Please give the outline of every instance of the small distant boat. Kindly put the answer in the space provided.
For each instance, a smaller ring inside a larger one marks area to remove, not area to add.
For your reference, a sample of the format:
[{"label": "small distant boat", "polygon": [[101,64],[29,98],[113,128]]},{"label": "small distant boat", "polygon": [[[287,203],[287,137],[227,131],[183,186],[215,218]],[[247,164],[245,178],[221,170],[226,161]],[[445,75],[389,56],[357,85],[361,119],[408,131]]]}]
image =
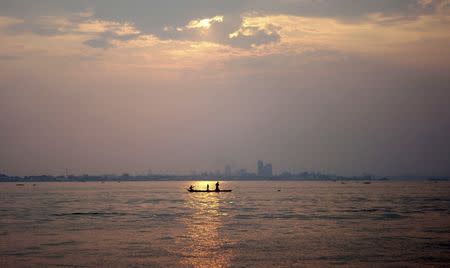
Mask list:
[{"label": "small distant boat", "polygon": [[16,186],[24,186],[24,184],[16,184]]},{"label": "small distant boat", "polygon": [[365,181],[364,184],[371,184],[371,182],[367,181]]},{"label": "small distant boat", "polygon": [[187,189],[188,192],[212,192],[210,193],[217,192],[230,192],[233,190],[217,190],[219,191],[211,190],[201,190]]}]

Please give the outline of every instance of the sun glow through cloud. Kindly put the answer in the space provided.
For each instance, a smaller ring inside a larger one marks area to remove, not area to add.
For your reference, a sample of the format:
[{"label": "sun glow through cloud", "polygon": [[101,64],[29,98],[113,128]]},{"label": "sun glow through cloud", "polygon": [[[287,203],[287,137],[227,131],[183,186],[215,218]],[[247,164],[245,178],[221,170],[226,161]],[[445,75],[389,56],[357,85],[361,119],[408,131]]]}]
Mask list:
[{"label": "sun glow through cloud", "polygon": [[[52,16],[37,17],[30,31],[24,31],[11,34],[11,29],[26,22],[10,17],[0,17],[0,34],[3,41],[0,47],[4,53],[15,54],[32,53],[28,60],[46,55],[48,59],[71,54],[102,59],[101,63],[105,64],[123,58],[123,64],[150,66],[176,66],[168,62],[177,61],[176,69],[190,68],[194,66],[200,67],[209,62],[222,62],[240,58],[281,54],[301,54],[307,51],[328,50],[351,54],[383,58],[383,55],[390,55],[385,61],[413,63],[445,64],[447,55],[441,45],[450,42],[450,34],[446,27],[450,17],[446,14],[433,14],[420,16],[413,20],[405,20],[398,16],[374,13],[368,15],[356,22],[344,22],[331,18],[322,18],[285,15],[261,16],[256,14],[244,15],[238,29],[224,33],[225,38],[234,41],[240,38],[257,38],[253,42],[258,42],[258,38],[266,38],[270,36],[279,36],[279,40],[248,47],[234,47],[220,40],[190,40],[162,39],[156,35],[144,33],[132,23],[97,19],[93,12],[84,15],[72,14],[66,17]],[[209,30],[213,23],[224,22],[224,17],[219,15],[209,18],[192,20],[183,28],[164,27],[164,31]],[[19,42],[28,44],[24,46],[13,45]],[[439,42],[425,42],[425,40],[442,40]],[[111,51],[98,51],[101,47]],[[416,54],[415,58],[410,58],[411,53]],[[126,55],[137,55],[132,59]],[[135,58],[139,62],[130,62]],[[405,42],[411,45],[405,47]],[[43,30],[47,34],[40,34]]]},{"label": "sun glow through cloud", "polygon": [[205,29],[209,29],[213,23],[222,22],[223,22],[224,18],[224,17],[219,15],[211,18],[207,18],[196,20],[191,20],[186,26],[186,28],[191,29],[200,28]]}]

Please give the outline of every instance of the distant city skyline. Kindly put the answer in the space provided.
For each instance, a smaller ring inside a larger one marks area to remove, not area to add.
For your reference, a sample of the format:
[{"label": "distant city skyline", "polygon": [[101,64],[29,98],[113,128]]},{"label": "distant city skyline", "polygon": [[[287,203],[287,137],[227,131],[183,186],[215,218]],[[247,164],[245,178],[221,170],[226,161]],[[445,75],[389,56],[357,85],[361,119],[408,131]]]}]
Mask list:
[{"label": "distant city skyline", "polygon": [[158,176],[169,176],[173,177],[182,176],[179,178],[198,177],[216,177],[217,179],[224,178],[272,178],[282,177],[280,178],[296,177],[301,178],[300,174],[316,174],[323,177],[327,177],[331,179],[335,176],[339,178],[384,178],[388,177],[415,178],[445,178],[450,179],[450,174],[411,174],[406,172],[401,174],[378,174],[369,172],[365,172],[358,174],[341,174],[333,172],[298,168],[293,168],[282,170],[274,173],[272,163],[266,163],[262,160],[257,160],[253,169],[249,169],[225,164],[223,170],[217,169],[209,170],[205,169],[197,171],[193,170],[186,172],[172,172],[169,170],[153,172],[152,168],[145,171],[129,171],[90,173],[83,171],[77,171],[73,172],[67,168],[63,169],[63,172],[56,171],[31,174],[13,174],[0,171],[0,175],[5,175],[15,177],[29,177],[50,176],[62,178],[79,177],[85,177],[89,176],[109,178],[129,177],[138,177],[143,178],[147,177],[158,178]]}]

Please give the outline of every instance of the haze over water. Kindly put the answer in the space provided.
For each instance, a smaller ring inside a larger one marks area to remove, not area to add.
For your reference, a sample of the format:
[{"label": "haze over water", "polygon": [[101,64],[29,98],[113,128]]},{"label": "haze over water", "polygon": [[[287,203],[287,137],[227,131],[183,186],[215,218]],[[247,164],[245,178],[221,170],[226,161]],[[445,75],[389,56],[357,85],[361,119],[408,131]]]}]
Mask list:
[{"label": "haze over water", "polygon": [[[369,185],[358,182],[317,182],[253,181],[249,182],[222,182],[222,188],[233,189],[232,193],[188,193],[186,189],[190,182],[139,182],[39,183],[20,186],[10,183],[2,183],[0,189],[0,267],[59,266],[95,267],[103,266],[114,267],[253,267],[354,266],[402,266],[415,267],[448,265],[450,242],[450,182],[373,182]],[[191,182],[201,188],[206,187],[206,182]]]}]

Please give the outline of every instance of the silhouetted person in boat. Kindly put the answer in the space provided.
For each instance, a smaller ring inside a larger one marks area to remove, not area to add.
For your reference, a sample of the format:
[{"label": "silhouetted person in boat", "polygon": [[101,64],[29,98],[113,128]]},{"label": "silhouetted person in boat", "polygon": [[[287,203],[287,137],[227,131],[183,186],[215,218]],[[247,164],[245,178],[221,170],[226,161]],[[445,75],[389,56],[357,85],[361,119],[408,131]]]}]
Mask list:
[{"label": "silhouetted person in boat", "polygon": [[215,191],[218,192],[220,191],[219,186],[219,182],[216,182],[215,187]]},{"label": "silhouetted person in boat", "polygon": [[192,191],[194,190],[194,186],[192,185],[190,185],[189,190]]},{"label": "silhouetted person in boat", "polygon": [[207,184],[207,191],[209,191],[209,184]]}]

